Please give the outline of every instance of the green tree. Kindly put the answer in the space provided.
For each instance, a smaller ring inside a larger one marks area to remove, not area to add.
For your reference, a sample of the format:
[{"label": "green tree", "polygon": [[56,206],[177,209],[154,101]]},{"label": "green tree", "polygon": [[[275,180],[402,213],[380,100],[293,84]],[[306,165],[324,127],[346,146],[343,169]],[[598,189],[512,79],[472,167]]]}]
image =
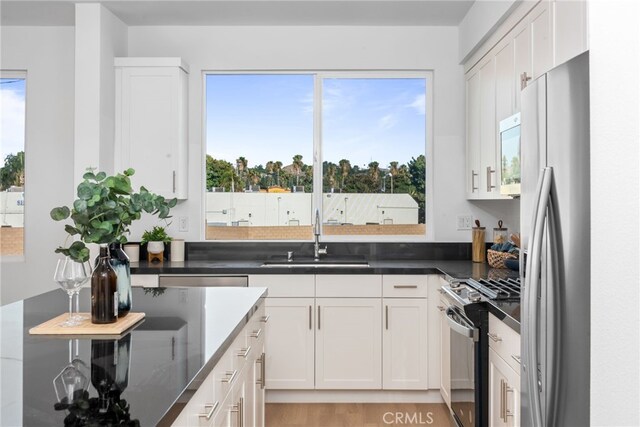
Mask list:
[{"label": "green tree", "polygon": [[425,223],[425,192],[426,160],[424,155],[420,155],[417,159],[412,157],[408,164],[409,173],[411,177],[411,181],[416,190],[414,197],[419,207],[419,212],[418,219],[419,223]]},{"label": "green tree", "polygon": [[273,165],[273,171],[275,172],[277,179],[277,185],[280,186],[280,173],[282,172],[282,168],[283,164],[281,161],[275,161]]},{"label": "green tree", "polygon": [[345,180],[349,175],[351,171],[351,165],[349,160],[345,159],[341,159],[339,162],[339,166],[341,173],[342,180],[341,181],[341,191],[344,189],[345,185]]},{"label": "green tree", "polygon": [[379,182],[380,176],[380,172],[379,163],[375,161],[373,161],[368,164],[368,172],[372,182],[373,186],[372,190],[374,190],[370,192],[377,192],[377,183]]},{"label": "green tree", "polygon": [[207,188],[209,189],[213,187],[224,187],[226,191],[232,191],[239,182],[234,170],[233,166],[231,163],[224,160],[214,159],[211,155],[206,155],[206,176]]},{"label": "green tree", "polygon": [[302,161],[303,156],[298,154],[293,156],[293,163],[292,161],[293,172],[296,177],[296,185],[299,185],[299,178],[301,173],[304,166],[304,164]]},{"label": "green tree", "polygon": [[9,154],[5,159],[4,166],[0,170],[0,191],[3,191],[12,186],[25,186],[24,161],[24,151],[21,151],[15,154]]}]

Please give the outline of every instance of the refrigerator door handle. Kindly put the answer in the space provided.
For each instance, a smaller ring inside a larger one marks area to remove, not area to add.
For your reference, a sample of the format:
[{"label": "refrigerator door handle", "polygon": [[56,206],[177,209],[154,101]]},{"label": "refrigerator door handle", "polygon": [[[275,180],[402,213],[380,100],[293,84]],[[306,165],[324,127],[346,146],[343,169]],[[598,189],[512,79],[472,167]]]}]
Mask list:
[{"label": "refrigerator door handle", "polygon": [[544,167],[538,182],[537,201],[535,207],[529,244],[525,282],[525,286],[528,297],[528,321],[525,354],[525,375],[527,375],[527,394],[530,402],[532,421],[532,426],[543,426],[540,394],[538,348],[537,338],[539,327],[539,318],[538,314],[540,302],[538,296],[540,286],[541,260],[546,212],[549,204],[552,176],[552,167]]}]

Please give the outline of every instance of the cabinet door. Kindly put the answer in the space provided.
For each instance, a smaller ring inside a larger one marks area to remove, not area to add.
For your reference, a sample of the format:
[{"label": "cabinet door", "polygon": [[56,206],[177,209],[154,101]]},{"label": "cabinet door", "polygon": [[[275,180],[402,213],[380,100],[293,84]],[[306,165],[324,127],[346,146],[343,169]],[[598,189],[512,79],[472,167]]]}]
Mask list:
[{"label": "cabinet door", "polygon": [[496,70],[496,123],[500,123],[500,121],[514,114],[514,102],[515,98],[514,93],[514,45],[515,41],[511,39],[506,42],[500,47],[495,56]]},{"label": "cabinet door", "polygon": [[439,306],[437,307],[440,313],[440,354],[441,360],[440,391],[444,401],[451,410],[451,399],[450,395],[451,387],[450,356],[450,329],[445,316],[445,310],[447,305],[445,301],[441,300]]},{"label": "cabinet door", "polygon": [[480,137],[480,188],[479,190],[481,198],[491,198],[499,195],[498,186],[496,180],[496,154],[497,142],[496,119],[496,86],[495,57],[491,57],[484,63],[480,65]]},{"label": "cabinet door", "polygon": [[254,369],[256,381],[254,383],[254,427],[265,427],[265,393],[263,376],[265,372],[263,365],[266,355],[263,351],[256,360],[254,365]]},{"label": "cabinet door", "polygon": [[266,388],[271,389],[314,389],[314,298],[267,298],[265,303],[266,313],[269,317],[269,326],[267,330],[265,339],[266,367]]},{"label": "cabinet door", "polygon": [[466,85],[466,171],[466,177],[465,186],[468,199],[475,199],[479,197],[479,192],[480,184],[479,180],[480,168],[480,74],[476,71],[467,76]]},{"label": "cabinet door", "polygon": [[154,192],[166,197],[186,198],[187,127],[186,120],[186,74],[178,67],[123,67],[116,70],[116,126],[115,167],[118,172],[131,167],[136,171],[134,178],[136,188],[142,185]]},{"label": "cabinet door", "polygon": [[587,1],[553,1],[554,15],[554,66],[561,64],[587,50]]},{"label": "cabinet door", "polygon": [[520,425],[520,377],[493,349],[489,349],[489,414],[490,426],[506,426],[511,427]]},{"label": "cabinet door", "polygon": [[514,62],[515,74],[513,78],[515,95],[515,103],[514,107],[516,112],[520,111],[521,107],[521,90],[531,78],[532,74],[531,61],[531,29],[527,22],[523,22],[515,28],[513,41],[514,47]]},{"label": "cabinet door", "polygon": [[381,355],[382,350],[381,327],[381,298],[316,298],[317,327],[316,332],[316,389],[380,389],[382,368]]},{"label": "cabinet door", "polygon": [[540,2],[532,12],[531,29],[532,75],[533,80],[537,78],[551,69],[553,64],[552,47],[552,35],[551,14],[548,2]]},{"label": "cabinet door", "polygon": [[428,342],[427,299],[412,299],[384,298],[383,303],[384,312],[383,317],[383,389],[388,390],[424,390],[428,388],[428,359],[427,354]]}]

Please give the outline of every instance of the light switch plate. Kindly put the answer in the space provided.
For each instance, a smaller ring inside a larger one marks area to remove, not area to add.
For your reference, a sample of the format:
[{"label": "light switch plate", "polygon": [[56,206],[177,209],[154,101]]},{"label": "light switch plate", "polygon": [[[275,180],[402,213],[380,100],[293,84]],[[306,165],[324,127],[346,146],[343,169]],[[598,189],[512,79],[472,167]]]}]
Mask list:
[{"label": "light switch plate", "polygon": [[472,216],[470,215],[458,215],[457,218],[457,230],[470,230],[472,227]]},{"label": "light switch plate", "polygon": [[180,216],[179,219],[179,232],[188,232],[188,217],[186,216]]}]

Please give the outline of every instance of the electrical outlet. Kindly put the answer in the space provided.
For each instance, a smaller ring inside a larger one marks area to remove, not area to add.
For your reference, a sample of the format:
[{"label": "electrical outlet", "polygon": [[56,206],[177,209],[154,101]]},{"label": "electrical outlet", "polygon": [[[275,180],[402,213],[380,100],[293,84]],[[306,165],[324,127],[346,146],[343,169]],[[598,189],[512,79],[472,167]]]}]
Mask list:
[{"label": "electrical outlet", "polygon": [[457,218],[457,230],[470,230],[472,227],[472,216],[470,215],[458,215]]},{"label": "electrical outlet", "polygon": [[186,216],[180,216],[179,219],[179,232],[188,232],[188,217]]}]

